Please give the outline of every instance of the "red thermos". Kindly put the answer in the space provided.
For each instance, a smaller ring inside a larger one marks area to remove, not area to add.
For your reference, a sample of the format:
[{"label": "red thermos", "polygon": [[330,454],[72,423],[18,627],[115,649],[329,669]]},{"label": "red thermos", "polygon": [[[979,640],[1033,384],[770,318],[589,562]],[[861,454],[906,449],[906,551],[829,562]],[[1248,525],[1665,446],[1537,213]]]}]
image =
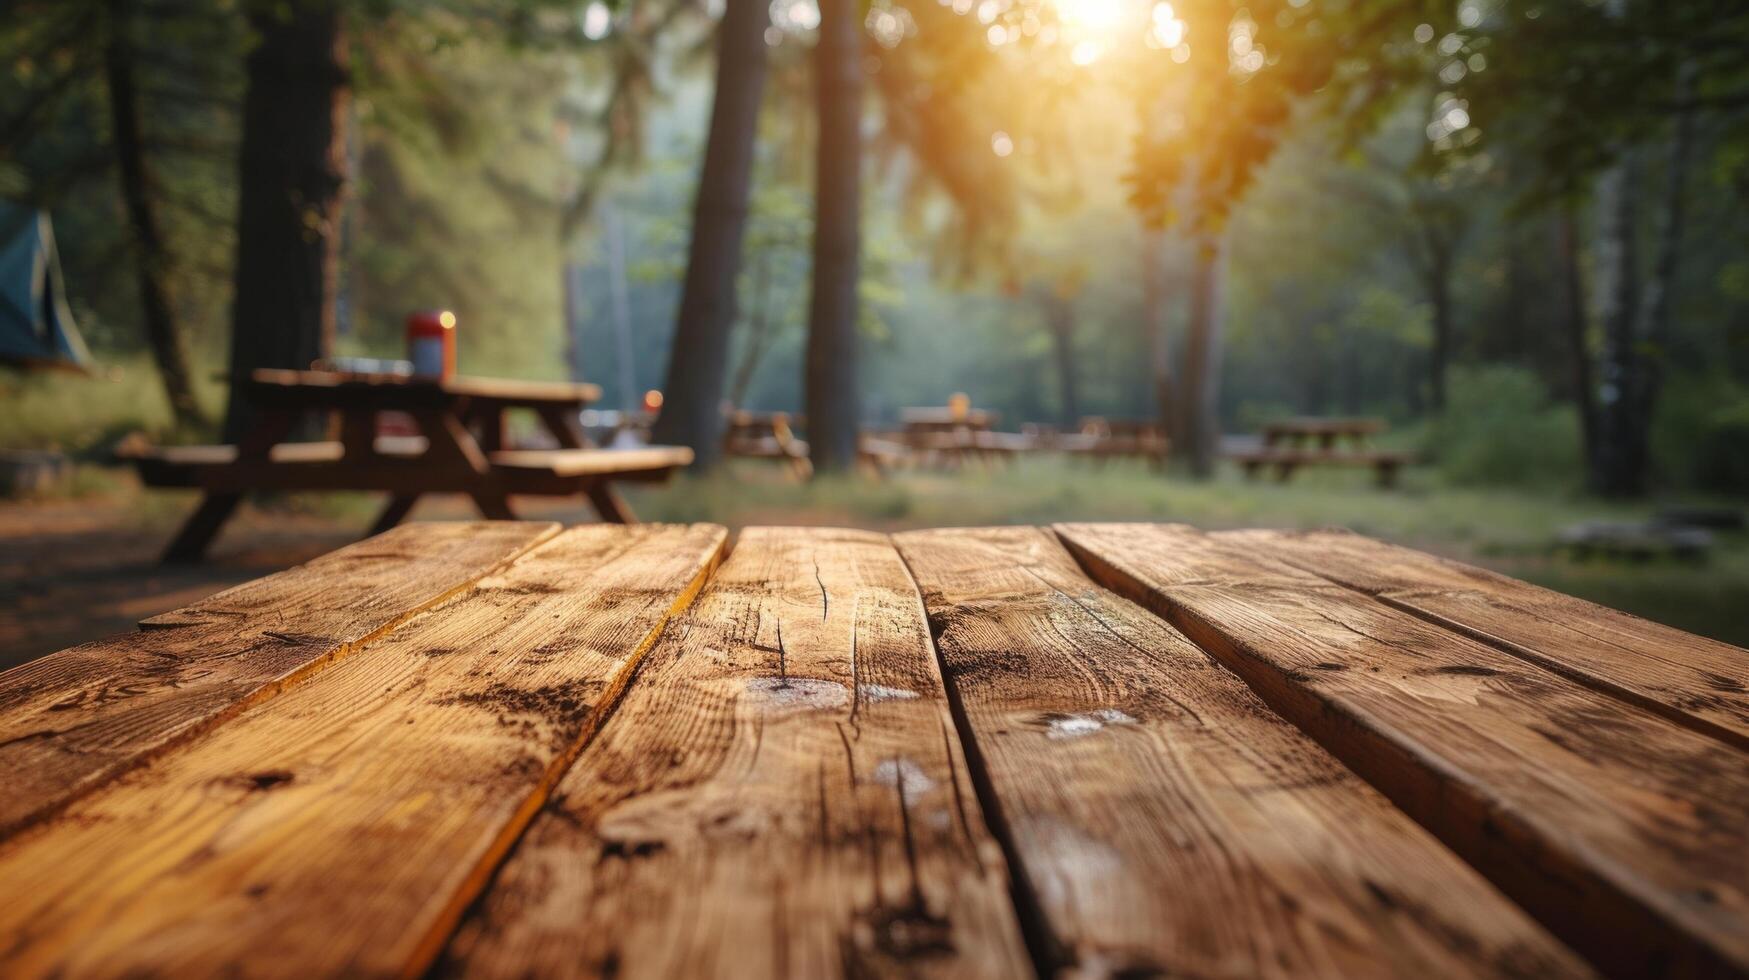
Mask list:
[{"label": "red thermos", "polygon": [[446,378],[455,374],[455,335],[456,317],[451,311],[418,311],[408,316],[406,323],[407,351],[415,376]]}]

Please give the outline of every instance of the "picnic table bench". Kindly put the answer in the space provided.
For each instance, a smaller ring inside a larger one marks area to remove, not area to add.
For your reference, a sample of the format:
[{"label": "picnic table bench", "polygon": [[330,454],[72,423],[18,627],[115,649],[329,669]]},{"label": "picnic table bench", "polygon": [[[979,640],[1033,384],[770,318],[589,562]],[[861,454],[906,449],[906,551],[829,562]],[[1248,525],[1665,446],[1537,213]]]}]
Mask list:
[{"label": "picnic table bench", "polygon": [[412,524],[143,622],[138,632],[82,645],[0,674],[0,976],[285,974],[289,975],[880,976],[1443,976],[1744,975],[1749,961],[1749,653],[1490,573],[1345,533],[1205,532],[1169,525],[1078,525],[879,533],[834,529],[747,529],[729,552],[722,527],[480,523]]},{"label": "picnic table bench", "polygon": [[[578,417],[581,408],[600,396],[598,386],[580,383],[517,381],[459,376],[442,379],[270,369],[253,371],[244,393],[260,415],[254,429],[237,445],[133,447],[119,454],[133,462],[147,486],[199,488],[206,494],[165,551],[165,561],[198,561],[248,491],[387,491],[391,497],[373,525],[372,534],[393,527],[406,517],[422,494],[450,492],[468,495],[486,518],[513,519],[512,495],[584,496],[606,522],[633,523],[637,519],[613,485],[617,481],[662,481],[693,459],[689,448],[656,446],[627,450],[592,449]],[[557,449],[511,448],[506,417],[514,409],[533,413]],[[314,442],[287,442],[301,422],[313,414],[329,417],[332,439]],[[411,419],[419,435],[381,435],[383,417],[392,413]]]}]

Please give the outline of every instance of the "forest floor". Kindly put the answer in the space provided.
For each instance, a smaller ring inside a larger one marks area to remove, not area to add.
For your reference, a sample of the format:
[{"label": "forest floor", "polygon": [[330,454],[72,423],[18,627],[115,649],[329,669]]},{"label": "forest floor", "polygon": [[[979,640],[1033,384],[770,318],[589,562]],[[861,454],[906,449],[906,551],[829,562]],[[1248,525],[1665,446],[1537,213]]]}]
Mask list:
[{"label": "forest floor", "polygon": [[[1721,534],[1706,561],[1575,560],[1552,547],[1559,530],[1576,522],[1644,520],[1658,504],[1618,505],[1560,492],[1449,487],[1430,471],[1410,472],[1399,490],[1377,490],[1361,472],[1305,472],[1288,485],[1246,481],[1230,472],[1207,484],[1158,475],[1139,465],[1115,464],[1103,469],[1038,458],[999,468],[949,472],[905,471],[878,482],[864,479],[794,483],[776,466],[742,462],[715,476],[627,490],[634,508],[646,521],[715,521],[737,528],[759,524],[845,525],[879,529],[1088,520],[1179,521],[1206,528],[1338,526],[1474,563],[1706,635],[1749,646],[1749,533]],[[365,494],[289,495],[243,509],[215,545],[212,560],[202,566],[165,568],[154,557],[195,500],[189,492],[146,492],[124,471],[87,468],[64,497],[0,502],[0,669],[69,645],[132,628],[135,621],[331,550],[352,540],[369,524],[378,501]],[[594,519],[581,502],[529,500],[518,504],[524,515],[573,523]],[[421,503],[414,520],[470,519],[473,511],[461,498],[432,497]]]}]

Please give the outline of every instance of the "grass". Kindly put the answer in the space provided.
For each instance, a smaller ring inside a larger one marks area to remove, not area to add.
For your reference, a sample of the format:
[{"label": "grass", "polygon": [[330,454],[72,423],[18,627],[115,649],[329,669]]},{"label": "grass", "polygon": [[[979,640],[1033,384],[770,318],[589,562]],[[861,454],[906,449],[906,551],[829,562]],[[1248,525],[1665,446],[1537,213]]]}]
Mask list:
[{"label": "grass", "polygon": [[[892,530],[922,527],[1052,523],[1060,521],[1167,521],[1214,529],[1245,527],[1308,528],[1338,526],[1493,569],[1701,634],[1749,647],[1749,533],[1720,534],[1706,562],[1575,559],[1550,547],[1560,529],[1575,522],[1644,520],[1658,504],[1618,504],[1552,489],[1448,486],[1433,467],[1412,469],[1399,490],[1376,490],[1364,471],[1302,471],[1289,485],[1247,481],[1230,471],[1207,483],[1156,474],[1137,464],[1115,464],[1100,470],[1046,456],[995,469],[899,472],[884,480],[848,479],[796,483],[777,466],[748,461],[706,477],[683,476],[664,486],[629,486],[625,492],[642,519],[661,522],[714,521],[736,528],[761,524],[840,525]],[[191,506],[188,494],[144,493],[124,471],[85,464],[65,491],[117,529],[161,529],[167,534]],[[368,494],[280,494],[254,504],[271,512],[295,514],[348,529],[366,527],[381,501]],[[589,515],[580,503],[530,503],[526,511],[560,520],[587,520]],[[439,497],[424,516],[465,516],[471,513],[464,502]]]},{"label": "grass", "polygon": [[777,467],[737,463],[728,472],[627,493],[641,517],[654,521],[715,521],[737,527],[759,524],[847,525],[892,530],[916,527],[1039,524],[1061,521],[1172,521],[1213,529],[1244,527],[1308,528],[1338,526],[1490,568],[1698,633],[1749,646],[1749,619],[1741,611],[1749,596],[1749,534],[1721,534],[1706,562],[1574,559],[1551,548],[1558,530],[1576,522],[1645,520],[1658,504],[1618,504],[1557,490],[1448,486],[1430,469],[1410,471],[1399,490],[1378,490],[1364,472],[1313,470],[1296,475],[1292,483],[1249,482],[1230,472],[1208,483],[1156,474],[1138,465],[1114,465],[1102,470],[1042,457],[995,470],[901,472],[884,481],[825,480],[804,485],[785,479]]}]

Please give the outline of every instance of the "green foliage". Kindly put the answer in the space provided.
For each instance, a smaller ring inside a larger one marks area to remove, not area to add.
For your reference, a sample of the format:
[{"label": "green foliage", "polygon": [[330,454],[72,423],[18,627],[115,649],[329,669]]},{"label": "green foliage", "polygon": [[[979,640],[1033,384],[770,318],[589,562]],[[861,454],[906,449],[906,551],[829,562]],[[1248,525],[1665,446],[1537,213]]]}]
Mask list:
[{"label": "green foliage", "polygon": [[1720,493],[1749,494],[1749,387],[1716,373],[1702,378],[1688,379],[1667,389],[1655,424],[1653,445],[1661,477],[1682,487]]},{"label": "green foliage", "polygon": [[1540,380],[1522,368],[1503,366],[1453,369],[1450,380],[1449,400],[1445,413],[1430,424],[1425,449],[1447,479],[1459,485],[1577,486],[1581,470],[1576,418],[1569,406],[1554,406]]},{"label": "green foliage", "polygon": [[[118,440],[134,432],[143,433],[155,443],[185,442],[197,434],[179,432],[152,362],[142,354],[109,361],[97,377],[56,372],[27,375],[0,368],[0,448],[51,449],[101,459]],[[208,407],[222,403],[222,385],[210,375],[196,378],[196,396]]]}]

